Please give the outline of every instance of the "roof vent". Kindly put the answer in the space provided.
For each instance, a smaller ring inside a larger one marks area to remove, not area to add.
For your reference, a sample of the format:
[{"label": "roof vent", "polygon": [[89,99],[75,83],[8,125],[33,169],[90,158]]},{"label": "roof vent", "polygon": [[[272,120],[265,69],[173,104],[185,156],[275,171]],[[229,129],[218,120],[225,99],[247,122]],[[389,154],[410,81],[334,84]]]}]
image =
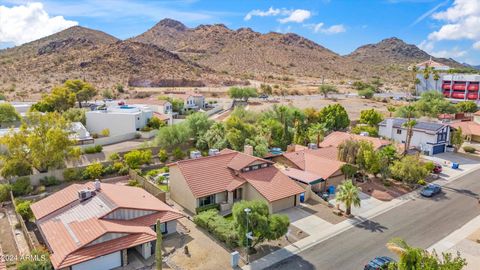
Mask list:
[{"label": "roof vent", "polygon": [[201,157],[202,156],[200,151],[196,150],[195,151],[191,151],[190,154],[190,158],[192,159],[196,159]]},{"label": "roof vent", "polygon": [[86,200],[92,197],[93,195],[91,190],[86,189],[78,191],[79,201],[81,202]]},{"label": "roof vent", "polygon": [[101,188],[101,181],[100,183],[99,179],[96,179],[94,183],[95,191],[99,191]]},{"label": "roof vent", "polygon": [[317,149],[318,147],[316,143],[309,143],[308,145],[308,149]]},{"label": "roof vent", "polygon": [[215,156],[219,154],[219,150],[217,149],[209,149],[208,155],[211,156]]}]

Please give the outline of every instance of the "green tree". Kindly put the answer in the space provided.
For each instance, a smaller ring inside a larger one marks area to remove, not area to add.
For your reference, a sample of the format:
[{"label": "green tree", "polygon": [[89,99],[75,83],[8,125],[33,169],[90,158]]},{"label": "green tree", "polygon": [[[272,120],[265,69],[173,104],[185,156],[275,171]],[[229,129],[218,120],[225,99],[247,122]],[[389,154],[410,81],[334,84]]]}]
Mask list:
[{"label": "green tree", "polygon": [[186,117],[185,123],[187,125],[191,135],[194,139],[196,141],[204,135],[210,128],[214,122],[213,120],[210,120],[206,114],[201,112],[196,112]]},{"label": "green tree", "polygon": [[415,109],[420,115],[425,116],[436,118],[439,114],[446,113],[455,113],[456,109],[454,105],[452,105],[450,101],[446,100],[442,94],[437,91],[430,91],[422,93],[422,94],[419,100],[414,103]]},{"label": "green tree", "polygon": [[402,125],[407,129],[407,131],[405,143],[404,154],[408,154],[407,153],[410,148],[411,142],[411,140],[413,136],[413,129],[416,125],[417,124],[416,120],[411,119],[407,121]]},{"label": "green tree", "polygon": [[344,164],[341,168],[342,173],[344,174],[345,180],[347,179],[351,179],[357,173],[358,169],[356,166],[352,165],[347,163],[348,164]]},{"label": "green tree", "polygon": [[455,151],[459,151],[457,150],[460,149],[464,142],[464,137],[462,132],[462,128],[460,127],[458,127],[455,131],[454,130],[452,134],[451,141],[452,145],[455,146]]},{"label": "green tree", "polygon": [[248,138],[245,140],[245,144],[253,146],[254,150],[254,155],[260,157],[264,157],[268,152],[269,151],[268,144],[267,140],[262,136],[261,135],[257,135],[252,139]]},{"label": "green tree", "polygon": [[326,100],[327,98],[329,93],[338,93],[338,91],[336,87],[333,85],[323,84],[318,87],[318,93],[323,95]]},{"label": "green tree", "polygon": [[19,201],[15,203],[15,210],[24,220],[28,221],[34,217],[33,213],[31,209],[31,201],[27,200],[23,201]]},{"label": "green tree", "polygon": [[96,95],[97,93],[96,89],[90,84],[82,80],[81,80],[75,79],[77,80],[68,80],[64,83],[64,87],[70,91],[71,92],[75,94],[76,100],[77,101],[80,108],[82,108],[82,102],[84,102],[88,101]]},{"label": "green tree", "polygon": [[244,88],[238,87],[231,87],[228,92],[230,98],[235,99],[240,99],[246,102],[248,102],[248,99],[252,97],[257,97],[258,95],[257,90],[256,88],[248,87],[242,87]]},{"label": "green tree", "polygon": [[309,126],[318,122],[318,113],[316,109],[309,107],[311,108],[308,108],[304,109],[303,114],[304,112],[306,124]]},{"label": "green tree", "polygon": [[377,126],[373,126],[358,124],[360,125],[357,125],[353,128],[352,128],[351,132],[355,134],[360,134],[363,132],[367,132],[368,134],[368,136],[377,137],[378,137],[378,128]]},{"label": "green tree", "polygon": [[417,184],[419,180],[423,180],[430,172],[426,169],[424,165],[419,159],[419,157],[415,156],[404,156],[402,159],[394,161],[392,166],[390,168],[391,174],[394,179],[401,181],[411,186]]},{"label": "green tree", "polygon": [[2,128],[6,125],[7,125],[11,124],[20,120],[20,116],[17,112],[15,108],[9,103],[0,103],[0,127],[2,127]]},{"label": "green tree", "polygon": [[325,128],[323,124],[316,123],[307,128],[307,136],[309,140],[309,142],[315,142],[317,146],[318,146],[323,139],[325,134]]},{"label": "green tree", "polygon": [[[235,203],[233,207],[232,213],[236,229],[242,246],[248,246],[254,249],[256,245],[267,240],[275,240],[281,237],[287,233],[290,222],[288,216],[276,214],[270,214],[269,208],[266,202],[262,200],[253,200],[251,201],[243,201]],[[247,240],[246,236],[247,232],[252,232],[253,240]],[[250,213],[248,214],[244,211],[246,208],[250,209]],[[247,226],[247,218],[248,220],[248,229]]]},{"label": "green tree", "polygon": [[458,112],[467,113],[473,113],[477,111],[478,109],[478,108],[475,102],[470,100],[468,101],[462,101],[456,104],[455,106]]},{"label": "green tree", "polygon": [[377,126],[382,120],[383,122],[383,115],[379,112],[373,108],[371,109],[362,110],[360,114],[360,123],[367,124],[371,126]]},{"label": "green tree", "polygon": [[364,176],[368,173],[375,175],[380,172],[380,164],[378,156],[376,152],[373,147],[373,143],[363,140],[359,142],[359,148],[356,157],[356,164]]},{"label": "green tree", "polygon": [[190,134],[187,124],[182,122],[182,123],[177,124],[160,128],[154,140],[154,145],[158,146],[167,150],[171,150],[177,147],[186,145],[190,138]]},{"label": "green tree", "polygon": [[84,125],[86,125],[86,120],[85,109],[77,108],[71,108],[62,113],[62,116],[67,120],[71,122],[80,122]]},{"label": "green tree", "polygon": [[76,99],[76,95],[70,90],[64,86],[55,86],[52,90],[50,94],[44,95],[40,101],[32,106],[32,110],[43,112],[63,112],[73,107],[74,107]]},{"label": "green tree", "polygon": [[168,154],[166,150],[164,149],[160,149],[158,155],[160,161],[164,163],[165,162],[168,160]]},{"label": "green tree", "polygon": [[389,113],[389,117],[392,117],[393,113],[395,113],[397,109],[395,106],[387,106],[387,110]]},{"label": "green tree", "polygon": [[374,95],[375,91],[371,88],[365,88],[367,89],[360,90],[359,89],[358,94],[360,97],[364,97],[366,99],[371,99]]},{"label": "green tree", "polygon": [[157,117],[150,117],[147,122],[147,126],[153,129],[159,129],[161,127],[165,126],[165,123],[162,121]]},{"label": "green tree", "polygon": [[351,213],[351,207],[353,206],[360,207],[361,203],[361,201],[359,195],[359,189],[353,184],[352,180],[347,180],[337,187],[337,189],[336,200],[345,204],[346,210],[346,215],[350,215]]},{"label": "green tree", "polygon": [[467,264],[466,259],[462,258],[458,252],[456,257],[454,257],[449,253],[442,253],[442,258],[439,258],[435,251],[429,252],[420,248],[412,247],[400,238],[392,238],[386,245],[388,249],[399,257],[399,262],[389,264],[389,269],[402,270],[414,270],[418,269],[433,270],[462,270]]},{"label": "green tree", "polygon": [[203,150],[212,149],[221,149],[226,148],[228,144],[227,141],[225,134],[226,134],[225,126],[220,122],[215,122],[205,133],[200,140],[201,144],[202,144],[206,145],[203,147],[199,147],[199,143],[198,141],[196,147]]},{"label": "green tree", "polygon": [[356,158],[360,147],[360,143],[358,141],[351,139],[342,142],[338,147],[338,155],[337,157],[339,161],[345,162],[349,164],[356,164]]},{"label": "green tree", "polygon": [[348,115],[344,107],[339,104],[333,104],[325,107],[320,110],[318,114],[319,118],[319,122],[323,124],[327,130],[341,130],[346,128],[349,126],[350,122]]},{"label": "green tree", "polygon": [[438,87],[438,81],[440,78],[440,76],[436,70],[434,70],[433,74],[433,78],[435,82],[435,90],[439,89],[438,88],[437,85]]},{"label": "green tree", "polygon": [[238,151],[242,151],[247,139],[252,138],[256,135],[255,128],[252,124],[247,123],[238,117],[236,116],[232,116],[227,119],[225,127],[226,127],[226,138],[229,144],[233,149]]},{"label": "green tree", "polygon": [[163,263],[162,252],[162,237],[161,226],[161,222],[158,218],[157,220],[156,225],[156,234],[157,236],[155,249],[156,269],[158,270],[162,270]]},{"label": "green tree", "polygon": [[11,188],[9,184],[0,184],[0,203],[10,200],[10,192]]}]

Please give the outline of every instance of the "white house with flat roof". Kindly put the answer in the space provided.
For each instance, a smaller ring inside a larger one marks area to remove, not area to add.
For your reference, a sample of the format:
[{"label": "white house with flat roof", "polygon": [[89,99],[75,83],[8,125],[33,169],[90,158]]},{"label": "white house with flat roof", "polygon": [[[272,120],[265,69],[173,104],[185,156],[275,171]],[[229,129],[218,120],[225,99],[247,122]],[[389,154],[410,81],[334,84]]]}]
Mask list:
[{"label": "white house with flat roof", "polygon": [[90,111],[86,112],[86,127],[89,132],[98,134],[105,129],[109,129],[110,133],[110,136],[116,136],[135,133],[147,125],[148,120],[153,117],[153,112],[149,107],[140,105],[123,105],[108,107],[106,109]]}]

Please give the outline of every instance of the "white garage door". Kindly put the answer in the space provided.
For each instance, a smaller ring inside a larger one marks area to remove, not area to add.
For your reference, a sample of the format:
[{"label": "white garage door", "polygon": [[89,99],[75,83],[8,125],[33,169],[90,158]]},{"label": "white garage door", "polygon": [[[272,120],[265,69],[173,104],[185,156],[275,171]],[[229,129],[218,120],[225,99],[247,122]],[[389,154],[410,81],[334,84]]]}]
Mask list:
[{"label": "white garage door", "polygon": [[113,253],[103,256],[72,266],[72,270],[106,270],[114,268],[121,266],[121,252],[119,251],[114,253]]}]

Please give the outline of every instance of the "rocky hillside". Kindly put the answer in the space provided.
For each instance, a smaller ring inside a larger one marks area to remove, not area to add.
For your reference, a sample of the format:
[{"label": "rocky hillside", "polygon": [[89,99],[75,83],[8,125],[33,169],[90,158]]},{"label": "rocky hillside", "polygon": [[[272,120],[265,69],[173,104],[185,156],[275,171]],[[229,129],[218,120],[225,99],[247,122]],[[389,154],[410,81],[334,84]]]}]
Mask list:
[{"label": "rocky hillside", "polygon": [[131,41],[121,41],[105,33],[81,27],[73,27],[56,34],[15,48],[0,51],[0,88],[7,92],[14,90],[19,95],[47,92],[54,85],[60,84],[67,79],[78,78],[83,78],[94,84],[99,88],[108,88],[119,83],[131,86],[202,86],[208,84],[228,84],[234,82],[228,75],[219,75],[209,69],[195,63],[181,59],[178,55],[152,44],[148,44]]},{"label": "rocky hillside", "polygon": [[287,77],[309,77],[339,79],[356,75],[355,64],[312,41],[292,33],[284,34],[271,32],[266,34],[256,32],[249,28],[241,28],[237,30],[231,30],[222,24],[208,25],[203,25],[193,28],[188,28],[180,22],[166,18],[144,33],[132,39],[139,42],[158,45],[179,54],[182,58],[191,60],[214,69],[218,72],[248,78],[255,78],[260,79],[267,76]]}]

